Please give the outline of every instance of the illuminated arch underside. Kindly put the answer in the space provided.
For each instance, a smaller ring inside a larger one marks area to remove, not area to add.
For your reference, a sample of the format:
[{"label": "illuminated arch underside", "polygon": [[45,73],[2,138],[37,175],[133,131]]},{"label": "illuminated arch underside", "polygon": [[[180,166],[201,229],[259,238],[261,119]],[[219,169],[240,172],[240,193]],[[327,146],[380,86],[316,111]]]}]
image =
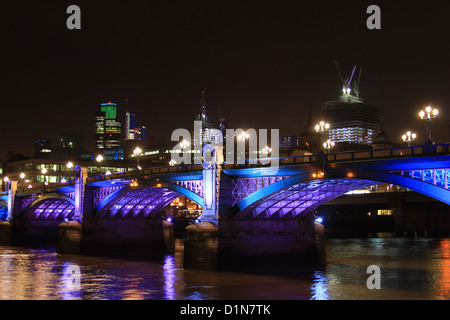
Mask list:
[{"label": "illuminated arch underside", "polygon": [[293,218],[297,216],[311,211],[323,204],[352,190],[359,189],[379,184],[381,182],[358,179],[320,179],[296,184],[262,198],[257,201],[238,213],[237,217],[270,218]]},{"label": "illuminated arch underside", "polygon": [[5,204],[2,200],[2,202],[0,202],[0,221],[5,221],[7,218],[8,213],[8,209],[6,203]]},{"label": "illuminated arch underside", "polygon": [[58,198],[50,198],[40,202],[29,209],[26,214],[25,219],[32,220],[63,220],[67,218],[69,219],[73,216],[75,208],[70,202],[64,199]]},{"label": "illuminated arch underside", "polygon": [[147,218],[165,207],[171,202],[182,195],[177,192],[163,188],[153,187],[143,187],[145,188],[134,189],[127,192],[113,200],[98,213],[96,218]]}]

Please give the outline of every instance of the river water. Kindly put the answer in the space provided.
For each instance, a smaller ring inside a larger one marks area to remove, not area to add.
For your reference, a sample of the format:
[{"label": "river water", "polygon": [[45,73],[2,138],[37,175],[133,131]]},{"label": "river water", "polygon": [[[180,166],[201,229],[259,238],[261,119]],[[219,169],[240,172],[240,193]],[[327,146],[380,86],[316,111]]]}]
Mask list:
[{"label": "river water", "polygon": [[[120,299],[158,300],[167,299],[262,299],[288,300],[299,299],[444,299],[450,299],[450,238],[418,238],[414,239],[396,238],[385,234],[378,237],[366,238],[326,239],[327,263],[322,265],[291,263],[279,270],[271,270],[272,261],[253,266],[253,270],[217,270],[213,271],[183,270],[182,242],[178,242],[177,252],[154,261],[140,261],[107,257],[76,255],[62,255],[50,248],[0,247],[0,299],[75,299],[79,300]],[[369,289],[366,282],[371,275],[366,269],[372,265],[378,266],[380,271],[380,289]]]}]

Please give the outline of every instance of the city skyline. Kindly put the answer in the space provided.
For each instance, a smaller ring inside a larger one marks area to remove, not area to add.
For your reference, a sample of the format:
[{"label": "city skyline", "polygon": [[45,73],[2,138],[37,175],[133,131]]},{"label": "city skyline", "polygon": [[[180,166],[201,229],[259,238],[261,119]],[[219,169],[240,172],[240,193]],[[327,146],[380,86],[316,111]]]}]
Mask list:
[{"label": "city skyline", "polygon": [[257,128],[280,129],[280,136],[297,134],[306,124],[311,106],[314,121],[318,121],[322,103],[337,99],[341,92],[341,83],[333,61],[337,60],[343,73],[347,75],[355,64],[362,68],[361,95],[366,103],[379,108],[384,128],[393,141],[401,143],[401,135],[408,130],[416,132],[418,142],[426,139],[426,123],[419,118],[418,112],[429,104],[439,109],[440,115],[432,124],[432,137],[437,142],[449,142],[447,81],[449,45],[441,35],[449,29],[450,5],[424,7],[406,2],[379,3],[382,18],[381,30],[367,30],[366,23],[368,2],[345,1],[337,5],[301,4],[285,0],[276,7],[263,3],[241,2],[175,2],[147,3],[113,1],[106,5],[81,1],[82,30],[68,30],[65,26],[67,2],[10,4],[9,16],[4,20],[8,25],[5,42],[8,49],[0,54],[3,67],[4,86],[3,107],[5,118],[2,130],[4,138],[0,146],[0,160],[9,151],[31,155],[35,138],[66,132],[85,135],[87,146],[94,144],[92,119],[99,104],[110,100],[118,104],[120,114],[125,114],[124,105],[126,100],[141,122],[152,129],[152,139],[169,141],[171,132],[177,128],[191,129],[194,118],[199,109],[199,92],[206,86],[207,93],[208,117],[218,123],[218,105],[230,128]]}]

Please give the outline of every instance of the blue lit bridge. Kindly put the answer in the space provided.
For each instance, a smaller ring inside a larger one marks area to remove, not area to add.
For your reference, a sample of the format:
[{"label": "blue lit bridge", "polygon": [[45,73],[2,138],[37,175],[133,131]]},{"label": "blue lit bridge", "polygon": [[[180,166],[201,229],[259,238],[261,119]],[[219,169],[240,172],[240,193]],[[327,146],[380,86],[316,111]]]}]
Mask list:
[{"label": "blue lit bridge", "polygon": [[450,205],[450,144],[434,145],[434,152],[425,152],[422,146],[334,153],[280,158],[278,169],[259,163],[241,165],[205,163],[198,165],[183,165],[145,169],[137,171],[90,177],[84,168],[77,167],[75,181],[70,184],[55,184],[21,191],[14,180],[9,185],[9,191],[0,198],[0,215],[4,229],[11,227],[12,239],[23,239],[58,234],[61,251],[77,250],[81,248],[103,248],[135,247],[143,245],[171,248],[172,226],[162,219],[161,211],[176,198],[183,196],[198,204],[203,210],[200,223],[187,228],[187,239],[193,239],[192,249],[187,245],[185,254],[200,255],[197,260],[203,260],[201,251],[209,252],[210,248],[225,255],[248,255],[298,252],[316,245],[317,225],[311,212],[321,205],[350,191],[380,184],[393,184],[421,193]]}]

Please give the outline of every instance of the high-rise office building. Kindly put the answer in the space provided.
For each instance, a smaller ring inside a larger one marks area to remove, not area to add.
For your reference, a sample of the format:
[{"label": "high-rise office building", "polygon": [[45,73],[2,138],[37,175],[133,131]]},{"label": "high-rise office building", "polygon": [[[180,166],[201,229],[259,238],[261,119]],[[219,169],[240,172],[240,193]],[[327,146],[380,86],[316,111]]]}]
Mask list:
[{"label": "high-rise office building", "polygon": [[100,104],[100,111],[96,112],[95,117],[95,137],[96,149],[102,151],[107,158],[116,159],[120,158],[119,154],[124,152],[119,150],[122,148],[121,122],[117,119],[117,104],[109,102]]},{"label": "high-rise office building", "polygon": [[195,116],[195,121],[201,121],[201,128],[198,132],[194,132],[193,139],[194,144],[202,145],[205,143],[216,141],[218,132],[218,128],[216,124],[212,123],[209,119],[206,114],[206,95],[205,90],[202,90],[200,102],[200,113]]},{"label": "high-rise office building", "polygon": [[135,114],[128,112],[126,112],[126,123],[125,140],[138,140],[142,141],[146,139],[146,127],[140,124],[140,121],[136,120],[136,118]]},{"label": "high-rise office building", "polygon": [[[202,155],[201,151],[204,144],[222,141],[221,134],[220,130],[217,125],[210,121],[206,113],[207,109],[206,102],[206,93],[203,89],[201,93],[200,104],[200,113],[196,115],[194,120],[197,122],[197,126],[194,129],[191,142],[193,151],[194,152],[193,157],[194,163],[198,163],[202,159]],[[198,125],[200,121],[202,125]]]}]

